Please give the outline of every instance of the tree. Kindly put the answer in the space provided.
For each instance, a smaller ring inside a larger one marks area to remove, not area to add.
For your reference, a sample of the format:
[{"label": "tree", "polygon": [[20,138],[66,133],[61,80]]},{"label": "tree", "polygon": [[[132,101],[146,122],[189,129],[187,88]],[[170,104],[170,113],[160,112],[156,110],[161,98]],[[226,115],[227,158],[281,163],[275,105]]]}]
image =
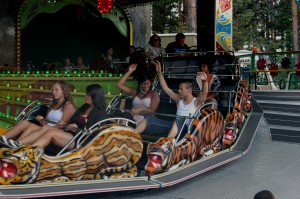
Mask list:
[{"label": "tree", "polygon": [[290,49],[292,45],[291,40],[291,31],[292,33],[291,25],[292,21],[291,16],[291,2],[284,0],[234,0],[233,13],[233,45],[236,50],[241,49],[246,45],[250,46],[263,47],[268,51],[274,51],[278,49],[285,50]]},{"label": "tree", "polygon": [[298,9],[296,4],[294,0],[291,0],[292,8],[292,25],[293,29],[292,33],[293,37],[293,46],[295,51],[298,51],[298,44],[299,46],[298,37],[299,32],[298,23]]},{"label": "tree", "polygon": [[152,28],[153,32],[158,33],[174,33],[178,32],[179,23],[178,12],[178,4],[176,3],[167,3],[163,4],[153,5],[153,9]]}]

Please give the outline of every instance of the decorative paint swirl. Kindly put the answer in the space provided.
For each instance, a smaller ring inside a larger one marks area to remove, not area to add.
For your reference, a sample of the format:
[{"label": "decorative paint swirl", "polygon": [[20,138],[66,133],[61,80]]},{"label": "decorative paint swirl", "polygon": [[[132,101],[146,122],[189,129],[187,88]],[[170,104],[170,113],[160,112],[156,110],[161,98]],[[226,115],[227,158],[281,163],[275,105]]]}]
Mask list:
[{"label": "decorative paint swirl", "polygon": [[219,32],[217,35],[217,41],[221,47],[225,50],[231,50],[231,43],[232,43],[231,39],[231,35],[225,32]]}]

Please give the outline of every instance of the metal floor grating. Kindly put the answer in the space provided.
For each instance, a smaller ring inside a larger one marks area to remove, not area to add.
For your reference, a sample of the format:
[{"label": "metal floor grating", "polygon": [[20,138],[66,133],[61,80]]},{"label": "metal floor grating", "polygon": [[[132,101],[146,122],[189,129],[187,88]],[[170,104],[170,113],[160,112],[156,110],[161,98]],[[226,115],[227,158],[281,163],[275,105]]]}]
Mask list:
[{"label": "metal floor grating", "polygon": [[299,153],[300,149],[300,144],[291,144],[283,142],[272,141],[269,127],[265,120],[261,119],[258,130],[248,153],[241,158],[237,160],[208,172],[189,180],[174,186],[154,190],[138,194],[125,196],[123,195],[117,198],[126,199],[132,198],[135,199],[219,199],[252,199],[256,192],[266,189],[271,190],[274,194],[276,199],[300,199],[300,157]]}]

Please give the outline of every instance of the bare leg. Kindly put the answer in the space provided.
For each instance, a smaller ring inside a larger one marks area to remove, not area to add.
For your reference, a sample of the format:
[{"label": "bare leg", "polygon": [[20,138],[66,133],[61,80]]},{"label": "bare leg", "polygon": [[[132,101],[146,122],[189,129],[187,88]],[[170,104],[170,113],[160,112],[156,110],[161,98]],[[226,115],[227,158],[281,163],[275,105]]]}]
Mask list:
[{"label": "bare leg", "polygon": [[178,128],[176,122],[173,122],[172,126],[169,132],[168,137],[173,137],[173,138],[177,135],[178,131]]},{"label": "bare leg", "polygon": [[[73,138],[73,135],[70,133],[64,132],[63,130],[57,129],[49,129],[47,132],[32,144],[34,146],[38,146],[47,147],[51,142],[58,146],[63,147]],[[73,148],[74,148],[75,143],[73,142],[68,148],[69,150]]]},{"label": "bare leg", "polygon": [[18,140],[22,139],[22,138],[27,136],[33,132],[41,128],[41,126],[38,126],[34,124],[30,124],[21,134],[18,139]]},{"label": "bare leg", "polygon": [[12,127],[5,135],[5,137],[8,139],[16,138],[17,137],[25,130],[30,126],[34,126],[38,127],[38,125],[36,125],[26,120],[25,120]]},{"label": "bare leg", "polygon": [[141,133],[146,129],[147,125],[147,119],[144,119],[137,125],[136,130],[138,133]]},{"label": "bare leg", "polygon": [[33,131],[32,130],[30,131],[25,130],[23,134],[22,134],[18,140],[20,143],[25,144],[31,144],[33,143],[46,133],[47,130],[54,128],[54,127],[49,126],[45,125],[45,126],[39,128]]}]

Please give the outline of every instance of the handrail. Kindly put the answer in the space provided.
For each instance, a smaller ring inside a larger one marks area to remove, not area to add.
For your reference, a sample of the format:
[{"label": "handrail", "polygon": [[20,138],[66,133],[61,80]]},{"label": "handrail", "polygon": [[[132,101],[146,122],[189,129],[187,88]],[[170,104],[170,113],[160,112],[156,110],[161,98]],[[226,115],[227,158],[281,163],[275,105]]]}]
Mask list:
[{"label": "handrail", "polygon": [[37,100],[31,103],[24,108],[21,113],[17,116],[16,121],[18,121],[20,117],[25,117],[27,113],[26,114],[27,109],[28,109],[35,104],[38,104],[36,103],[40,102],[44,100],[48,100],[51,101],[54,99],[50,98],[43,98],[38,100]]},{"label": "handrail", "polygon": [[249,71],[251,70],[247,71],[243,71],[246,73],[253,73],[268,72],[300,72],[300,69],[279,69],[277,70],[253,70]]}]

